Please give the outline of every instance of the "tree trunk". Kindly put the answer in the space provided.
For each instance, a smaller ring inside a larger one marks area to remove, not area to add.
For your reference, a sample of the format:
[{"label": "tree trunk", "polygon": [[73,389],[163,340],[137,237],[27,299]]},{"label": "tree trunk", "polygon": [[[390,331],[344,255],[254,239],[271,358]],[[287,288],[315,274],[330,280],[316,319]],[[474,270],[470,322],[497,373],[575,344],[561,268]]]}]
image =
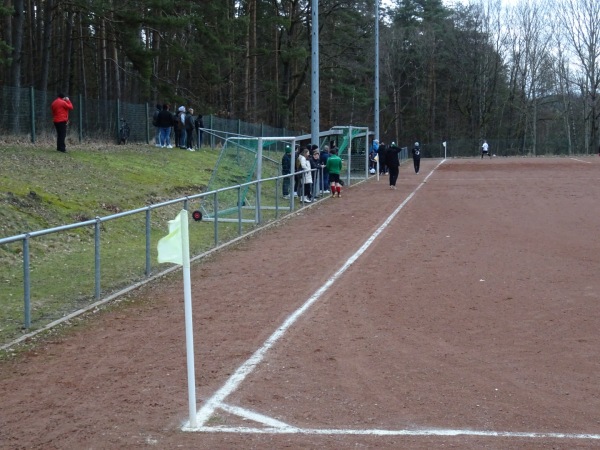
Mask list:
[{"label": "tree trunk", "polygon": [[12,55],[11,76],[11,84],[14,89],[12,99],[13,108],[12,115],[12,128],[14,133],[19,133],[19,120],[21,89],[22,52],[24,28],[24,4],[23,0],[14,0],[13,29],[12,43],[13,47]]}]

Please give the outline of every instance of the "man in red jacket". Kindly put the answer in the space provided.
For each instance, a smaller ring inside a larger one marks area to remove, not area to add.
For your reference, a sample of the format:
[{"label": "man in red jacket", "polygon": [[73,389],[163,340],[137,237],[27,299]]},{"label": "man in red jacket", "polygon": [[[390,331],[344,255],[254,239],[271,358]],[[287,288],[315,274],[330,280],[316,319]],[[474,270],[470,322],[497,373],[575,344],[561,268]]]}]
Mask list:
[{"label": "man in red jacket", "polygon": [[73,110],[73,106],[69,98],[60,92],[56,99],[52,102],[51,107],[54,125],[57,133],[57,151],[66,152],[66,146],[65,144],[67,125],[69,118],[69,111]]}]

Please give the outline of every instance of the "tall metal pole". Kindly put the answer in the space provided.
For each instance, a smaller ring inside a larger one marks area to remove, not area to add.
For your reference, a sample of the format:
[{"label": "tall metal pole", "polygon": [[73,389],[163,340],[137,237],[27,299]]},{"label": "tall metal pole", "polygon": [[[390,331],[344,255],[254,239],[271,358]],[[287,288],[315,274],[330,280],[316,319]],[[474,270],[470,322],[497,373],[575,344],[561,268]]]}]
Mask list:
[{"label": "tall metal pole", "polygon": [[320,128],[319,117],[320,113],[319,108],[319,41],[318,0],[312,0],[312,37],[311,41],[312,49],[312,64],[311,87],[311,143],[319,145],[319,134]]},{"label": "tall metal pole", "polygon": [[375,99],[374,108],[374,135],[375,139],[380,139],[380,127],[379,120],[380,108],[379,101],[380,97],[379,88],[379,0],[376,0],[375,3],[375,80],[374,95]]}]

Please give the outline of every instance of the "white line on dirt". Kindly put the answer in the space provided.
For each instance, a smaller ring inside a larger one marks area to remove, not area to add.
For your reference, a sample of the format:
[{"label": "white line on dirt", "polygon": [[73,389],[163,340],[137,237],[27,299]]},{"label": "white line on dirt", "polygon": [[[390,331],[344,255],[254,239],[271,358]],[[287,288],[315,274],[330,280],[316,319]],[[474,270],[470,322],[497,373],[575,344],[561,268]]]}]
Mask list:
[{"label": "white line on dirt", "polygon": [[579,162],[591,164],[593,162],[589,161],[585,161],[577,158],[570,157],[569,159]]},{"label": "white line on dirt", "polygon": [[308,428],[302,429],[292,427],[286,428],[279,427],[275,428],[231,427],[214,426],[216,427],[200,427],[192,431],[230,433],[265,434],[295,434],[318,435],[353,435],[396,436],[438,436],[442,437],[465,436],[488,437],[499,437],[539,439],[539,438],[552,439],[578,439],[600,440],[600,435],[596,434],[543,433],[529,432],[512,432],[498,431],[455,429],[424,429],[402,430],[368,429],[363,430],[357,429],[312,429]]},{"label": "white line on dirt", "polygon": [[247,409],[227,404],[221,403],[220,408],[229,413],[236,415],[245,419],[251,420],[255,422],[261,423],[271,428],[283,429],[289,431],[294,432],[298,432],[299,429],[281,421]]},{"label": "white line on dirt", "polygon": [[349,259],[345,262],[343,266],[298,309],[287,318],[284,322],[265,342],[255,353],[232,374],[228,380],[200,409],[197,414],[198,427],[192,429],[187,421],[182,428],[186,431],[196,431],[203,427],[212,416],[216,408],[221,407],[222,403],[229,395],[235,391],[244,380],[256,367],[263,360],[266,353],[305,312],[324,294],[345,271],[364,253],[395,217],[412,198],[444,160],[442,160],[425,178],[385,221]]}]

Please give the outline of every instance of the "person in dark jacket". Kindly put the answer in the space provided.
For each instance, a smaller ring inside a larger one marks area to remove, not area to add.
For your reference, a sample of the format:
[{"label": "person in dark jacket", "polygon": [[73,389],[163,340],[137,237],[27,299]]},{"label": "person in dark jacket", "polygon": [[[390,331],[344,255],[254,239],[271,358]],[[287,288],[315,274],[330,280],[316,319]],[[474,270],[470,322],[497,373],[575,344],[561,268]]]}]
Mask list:
[{"label": "person in dark jacket", "polygon": [[415,142],[412,152],[413,162],[415,173],[418,174],[420,169],[420,161],[421,153],[420,146],[419,142]]},{"label": "person in dark jacket", "polygon": [[393,141],[389,148],[387,148],[386,155],[386,165],[388,169],[389,173],[389,183],[390,189],[396,189],[396,182],[398,177],[399,171],[399,154],[401,150]]},{"label": "person in dark jacket", "polygon": [[312,192],[310,198],[313,202],[315,197],[321,197],[320,190],[321,192],[321,184],[323,180],[323,171],[324,167],[321,162],[320,157],[320,153],[318,149],[315,149],[310,156],[309,160],[311,167],[313,178]]},{"label": "person in dark jacket", "polygon": [[195,151],[194,146],[194,135],[195,121],[193,116],[194,112],[193,108],[188,108],[187,113],[186,111],[184,126],[185,124],[185,131],[186,147],[188,151]]},{"label": "person in dark jacket", "polygon": [[330,146],[325,145],[320,155],[320,162],[323,167],[323,175],[322,179],[321,190],[323,194],[330,194],[329,185],[329,173],[326,167],[328,158],[330,157]]},{"label": "person in dark jacket", "polygon": [[173,116],[169,109],[169,105],[163,103],[162,109],[157,118],[157,125],[160,129],[160,144],[161,148],[173,148],[170,140],[171,128],[173,125]]},{"label": "person in dark jacket", "polygon": [[162,111],[162,107],[160,104],[156,104],[156,108],[153,114],[153,116],[152,123],[155,128],[155,145],[156,147],[160,147],[160,128],[158,127],[158,123],[157,121],[159,113]]},{"label": "person in dark jacket", "polygon": [[[282,169],[282,175],[289,175],[291,172],[291,164],[292,160],[291,155],[291,147],[288,145],[286,145],[283,156],[281,161]],[[290,177],[285,177],[283,180],[282,190],[283,198],[288,199],[290,198]]]},{"label": "person in dark jacket", "polygon": [[203,142],[203,130],[204,128],[203,117],[200,113],[196,118],[195,123],[195,127],[197,132],[198,148],[199,150],[202,146]]},{"label": "person in dark jacket", "polygon": [[175,146],[178,148],[185,149],[185,142],[186,138],[185,123],[186,108],[182,104],[178,109],[174,117],[173,127],[174,131],[175,141]]},{"label": "person in dark jacket", "polygon": [[387,151],[387,147],[384,142],[380,142],[378,151],[379,169],[379,174],[382,175],[386,175],[388,172],[387,163],[386,165]]}]

